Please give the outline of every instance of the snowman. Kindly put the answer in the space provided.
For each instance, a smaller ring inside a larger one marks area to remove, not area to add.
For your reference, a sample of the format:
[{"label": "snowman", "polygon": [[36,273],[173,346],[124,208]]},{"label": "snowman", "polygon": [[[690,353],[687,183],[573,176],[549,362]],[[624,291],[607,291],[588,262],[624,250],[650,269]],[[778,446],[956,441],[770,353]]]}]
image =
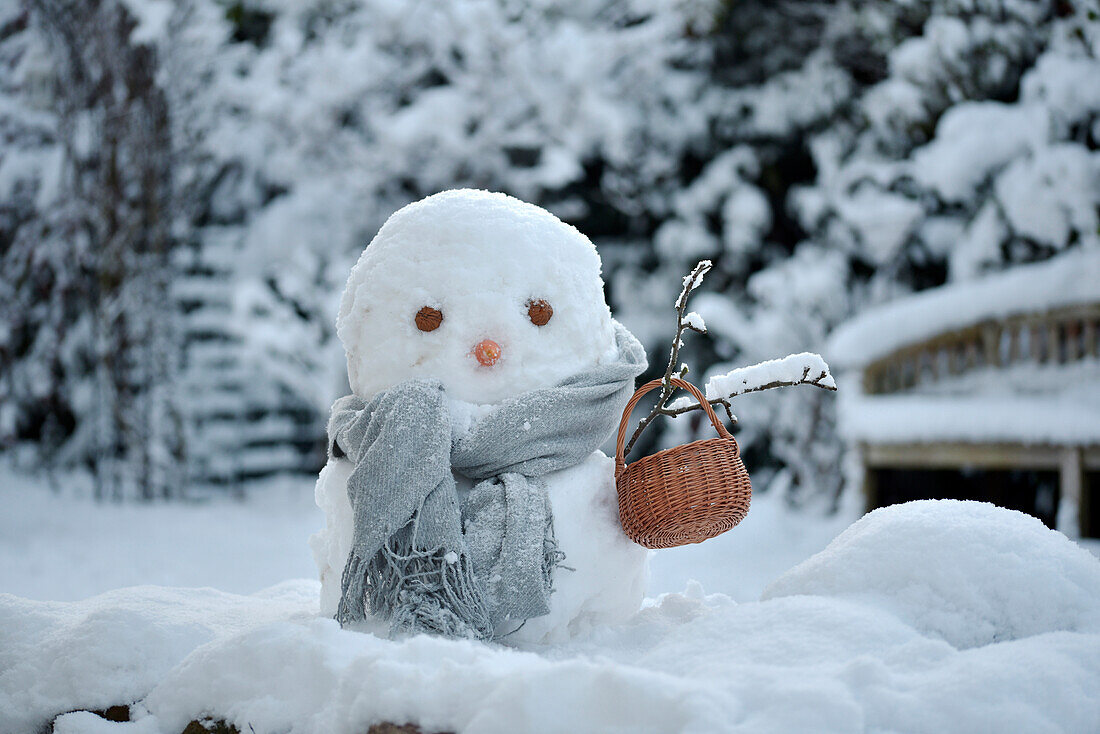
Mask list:
[{"label": "snowman", "polygon": [[310,540],[322,581],[321,612],[346,624],[384,622],[394,631],[538,643],[561,641],[598,625],[623,621],[639,609],[644,590],[647,551],[626,538],[618,520],[613,461],[599,450],[615,427],[646,361],[640,345],[611,315],[604,298],[599,255],[586,236],[543,209],[497,193],[455,189],[406,206],[388,219],[351,271],[336,324],[345,351],[352,394],[336,402],[329,427],[329,459],[316,484],[316,502],[326,515],[326,526]]}]

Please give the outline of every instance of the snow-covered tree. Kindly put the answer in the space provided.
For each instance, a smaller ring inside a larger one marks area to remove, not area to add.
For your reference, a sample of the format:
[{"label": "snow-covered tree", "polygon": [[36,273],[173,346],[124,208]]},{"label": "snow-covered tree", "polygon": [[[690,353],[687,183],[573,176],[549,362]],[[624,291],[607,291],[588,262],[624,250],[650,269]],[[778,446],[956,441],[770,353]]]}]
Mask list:
[{"label": "snow-covered tree", "polygon": [[[44,173],[28,169],[37,161],[22,149],[4,157],[4,183],[35,199],[20,206],[2,253],[9,315],[4,351],[8,384],[4,428],[10,439],[36,438],[52,459],[89,465],[95,475],[98,496],[167,497],[179,489],[182,452],[179,418],[171,391],[177,351],[168,291],[170,277],[170,137],[166,99],[156,80],[156,58],[151,48],[130,36],[136,22],[118,3],[39,0],[9,13],[7,46],[13,51],[9,62],[23,83],[20,95],[38,96],[39,119],[21,119],[17,109],[9,122],[24,135],[40,126],[40,137],[32,141],[30,155],[48,156]],[[33,38],[21,38],[33,27]]]},{"label": "snow-covered tree", "polygon": [[58,198],[62,177],[63,149],[59,139],[57,115],[51,110],[52,90],[45,40],[30,29],[29,12],[15,3],[0,6],[0,171],[0,266],[4,275],[0,280],[0,417],[0,446],[10,447],[21,441],[34,441],[53,449],[75,421],[67,402],[71,385],[66,384],[64,346],[71,322],[86,301],[77,258],[56,240],[44,237],[62,218]]}]

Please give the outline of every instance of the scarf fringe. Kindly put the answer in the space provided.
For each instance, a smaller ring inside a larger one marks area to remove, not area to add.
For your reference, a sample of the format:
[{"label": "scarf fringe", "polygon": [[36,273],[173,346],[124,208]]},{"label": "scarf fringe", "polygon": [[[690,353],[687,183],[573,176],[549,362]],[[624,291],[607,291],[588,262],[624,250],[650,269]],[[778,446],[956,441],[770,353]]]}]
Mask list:
[{"label": "scarf fringe", "polygon": [[559,545],[554,535],[552,516],[548,516],[544,537],[543,550],[544,555],[543,559],[542,574],[543,581],[550,594],[554,593],[553,576],[555,569],[560,567],[573,572],[577,569],[563,564],[566,554],[560,550]]},{"label": "scarf fringe", "polygon": [[[343,592],[335,618],[343,626],[364,620],[369,613],[390,620],[390,633],[424,633],[487,641],[507,635],[497,635],[483,590],[467,554],[460,555],[455,562],[448,562],[444,549],[426,550],[413,547],[411,524],[391,538],[380,551],[366,561],[353,549],[345,566],[342,580]],[[553,594],[553,574],[557,567],[574,570],[562,563],[566,556],[558,547],[549,521],[544,541],[542,576],[545,587]]]},{"label": "scarf fringe", "polygon": [[408,527],[389,539],[380,551],[366,561],[353,550],[344,569],[343,592],[336,617],[341,626],[364,619],[368,612],[389,621],[391,633],[426,633],[458,638],[489,640],[494,638],[494,629],[480,584],[467,554],[459,555],[453,563],[448,561],[444,549],[427,550],[416,548],[412,542],[412,533]]}]

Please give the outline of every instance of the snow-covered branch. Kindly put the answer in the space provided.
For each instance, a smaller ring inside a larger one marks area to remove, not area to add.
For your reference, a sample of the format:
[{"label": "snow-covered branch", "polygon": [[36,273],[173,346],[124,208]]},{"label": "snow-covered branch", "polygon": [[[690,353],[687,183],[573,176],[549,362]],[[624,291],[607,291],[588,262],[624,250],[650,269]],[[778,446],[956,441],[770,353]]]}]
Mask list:
[{"label": "snow-covered branch", "polygon": [[712,262],[709,260],[703,260],[698,263],[690,274],[684,277],[683,282],[683,289],[678,297],[675,305],[676,309],[682,320],[683,314],[686,309],[687,301],[691,293],[701,285],[703,278],[712,267]]},{"label": "snow-covered branch", "polygon": [[[705,392],[708,401],[712,403],[750,393],[778,387],[806,384],[832,391],[836,391],[836,384],[824,359],[819,354],[805,352],[733,370],[726,374],[713,377],[707,382]],[[683,397],[674,401],[667,406],[675,415],[699,408],[698,401],[690,397]]]}]

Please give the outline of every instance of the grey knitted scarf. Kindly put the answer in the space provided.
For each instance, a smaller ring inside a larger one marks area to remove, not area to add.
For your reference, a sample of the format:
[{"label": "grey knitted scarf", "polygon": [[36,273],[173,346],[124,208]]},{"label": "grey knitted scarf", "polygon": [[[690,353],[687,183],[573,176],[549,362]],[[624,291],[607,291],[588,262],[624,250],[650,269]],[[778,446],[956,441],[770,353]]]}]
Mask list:
[{"label": "grey knitted scarf", "polygon": [[[334,404],[328,428],[330,450],[356,464],[346,486],[354,517],[353,545],[342,575],[342,597],[335,617],[343,626],[371,615],[390,621],[391,631],[420,632],[491,640],[529,618],[548,614],[553,571],[563,558],[554,540],[551,509],[542,475],[578,464],[599,447],[615,429],[638,375],[647,367],[643,348],[629,331],[615,322],[618,359],[578,373],[552,387],[530,391],[505,402],[474,422],[467,433],[453,437],[445,393],[437,382],[412,379],[364,400],[350,394]],[[478,482],[463,498],[457,490],[452,470]]]}]

